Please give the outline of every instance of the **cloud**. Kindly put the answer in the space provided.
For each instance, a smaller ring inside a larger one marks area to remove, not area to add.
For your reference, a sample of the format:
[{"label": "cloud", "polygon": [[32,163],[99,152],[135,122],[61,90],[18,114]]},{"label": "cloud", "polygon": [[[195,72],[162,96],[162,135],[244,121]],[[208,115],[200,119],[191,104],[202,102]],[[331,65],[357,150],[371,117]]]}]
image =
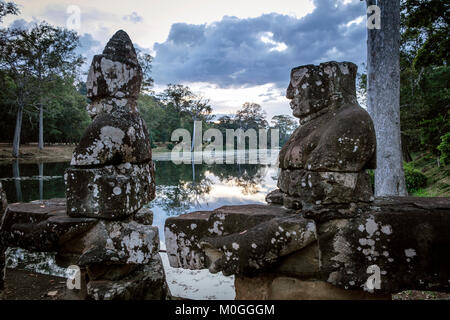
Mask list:
[{"label": "cloud", "polygon": [[143,18],[136,13],[138,12],[133,12],[129,15],[127,15],[123,17],[123,20],[128,21],[134,23],[139,23],[143,21]]},{"label": "cloud", "polygon": [[366,31],[363,16],[365,16],[365,3],[360,1],[316,0],[313,12],[301,18],[275,13],[266,14],[253,18],[241,19],[225,15],[220,21],[209,24],[198,24],[177,23],[172,25],[168,38],[162,43],[154,43],[155,56],[153,70],[155,81],[160,84],[186,82],[209,82],[221,87],[257,86],[272,83],[281,88],[285,88],[288,84],[290,71],[293,67],[304,64],[318,63],[329,60],[350,61],[360,64],[366,60]]},{"label": "cloud", "polygon": [[77,49],[77,53],[82,55],[86,59],[83,68],[82,72],[86,73],[88,70],[90,66],[93,56],[102,52],[103,48],[101,42],[94,39],[92,35],[88,33],[84,33],[86,34],[81,35],[79,39],[80,44],[78,48]]}]

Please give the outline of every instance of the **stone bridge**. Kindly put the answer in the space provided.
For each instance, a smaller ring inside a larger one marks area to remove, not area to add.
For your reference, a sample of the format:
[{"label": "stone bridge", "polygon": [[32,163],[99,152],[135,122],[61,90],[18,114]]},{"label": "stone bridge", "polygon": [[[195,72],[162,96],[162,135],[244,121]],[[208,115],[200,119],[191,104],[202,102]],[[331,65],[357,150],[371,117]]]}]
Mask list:
[{"label": "stone bridge", "polygon": [[[280,152],[278,189],[268,194],[265,205],[228,206],[211,211],[194,212],[167,219],[165,226],[167,252],[171,267],[191,269],[208,269],[213,273],[221,272],[225,275],[235,275],[236,299],[384,299],[406,288],[450,292],[450,198],[374,198],[367,169],[375,169],[376,138],[371,118],[357,103],[355,86],[356,66],[348,62],[327,62],[317,66],[309,65],[293,69],[287,93],[294,115],[300,119],[300,125]],[[65,175],[67,198],[7,205],[5,196],[1,191],[0,270],[4,270],[4,252],[7,247],[21,247],[29,250],[56,252],[57,263],[62,266],[78,265],[81,282],[79,297],[94,299],[169,299],[170,295],[159,253],[158,229],[152,225],[152,212],[142,206],[155,198],[154,168],[147,128],[137,110],[136,103],[143,75],[132,43],[126,32],[118,31],[110,40],[102,54],[94,57],[87,80],[88,97],[92,100],[87,109],[93,120],[74,152],[71,164]],[[0,274],[0,287],[4,278]]]}]

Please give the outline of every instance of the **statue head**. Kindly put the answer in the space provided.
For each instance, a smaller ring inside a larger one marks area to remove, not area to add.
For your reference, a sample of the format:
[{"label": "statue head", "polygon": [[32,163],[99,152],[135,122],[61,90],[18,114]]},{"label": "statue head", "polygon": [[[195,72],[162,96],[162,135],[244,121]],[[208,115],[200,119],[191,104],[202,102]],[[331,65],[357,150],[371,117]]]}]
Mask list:
[{"label": "statue head", "polygon": [[109,112],[114,109],[135,110],[135,102],[139,94],[143,75],[140,67],[135,49],[131,40],[126,32],[119,30],[108,42],[102,54],[94,56],[88,75],[87,82],[87,96],[93,101],[88,107],[89,114],[93,117],[102,112]]},{"label": "statue head", "polygon": [[306,65],[297,67],[292,69],[289,87],[288,86],[286,97],[291,100],[290,104],[293,111],[293,115],[298,118],[303,119],[315,114],[326,108],[336,109],[345,104],[357,104],[355,82],[356,80],[357,66],[350,62],[338,62],[332,61],[317,65]]}]

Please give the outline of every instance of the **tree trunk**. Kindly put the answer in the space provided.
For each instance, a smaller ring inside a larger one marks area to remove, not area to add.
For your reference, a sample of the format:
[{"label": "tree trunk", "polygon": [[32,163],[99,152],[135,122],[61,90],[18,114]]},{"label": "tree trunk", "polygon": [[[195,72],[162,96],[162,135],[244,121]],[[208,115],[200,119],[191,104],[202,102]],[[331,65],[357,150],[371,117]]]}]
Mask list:
[{"label": "tree trunk", "polygon": [[21,130],[23,114],[23,105],[21,101],[19,99],[19,104],[17,114],[15,131],[13,141],[13,148],[12,155],[14,158],[18,158],[19,156],[20,138],[21,134]]},{"label": "tree trunk", "polygon": [[17,202],[21,202],[23,198],[22,195],[21,184],[21,180],[19,162],[17,159],[15,159],[12,166],[13,172],[14,182],[16,190],[16,198]]},{"label": "tree trunk", "polygon": [[400,35],[400,0],[380,0],[376,1],[368,0],[367,5],[377,4],[381,11],[381,29],[368,29],[368,40],[367,44],[368,84],[367,100],[368,110],[374,122],[377,139],[377,168],[375,172],[375,196],[406,196],[407,194],[403,168],[400,126],[400,68],[399,57]]},{"label": "tree trunk", "polygon": [[40,150],[42,150],[44,147],[43,130],[43,107],[44,106],[40,105],[39,110],[39,141],[38,145]]},{"label": "tree trunk", "polygon": [[39,176],[39,194],[40,200],[43,200],[43,178],[44,172],[43,174],[44,168],[44,164],[43,162],[39,162],[38,164]]}]

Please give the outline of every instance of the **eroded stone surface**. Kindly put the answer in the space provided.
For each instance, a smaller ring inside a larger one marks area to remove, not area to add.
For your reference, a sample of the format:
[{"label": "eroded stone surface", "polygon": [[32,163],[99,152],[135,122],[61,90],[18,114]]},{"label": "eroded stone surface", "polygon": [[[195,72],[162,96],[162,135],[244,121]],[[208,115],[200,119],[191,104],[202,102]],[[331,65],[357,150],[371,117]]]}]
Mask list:
[{"label": "eroded stone surface", "polygon": [[107,114],[105,113],[100,115],[89,125],[79,143],[74,151],[71,163],[74,166],[86,166],[103,165],[129,163],[142,163],[150,161],[152,156],[150,142],[148,136],[148,131],[145,123],[138,113],[120,112],[122,113]]},{"label": "eroded stone surface", "polygon": [[118,219],[130,216],[154,199],[155,195],[154,169],[152,162],[143,164],[133,164],[127,163],[114,166],[108,166],[96,168],[69,168],[66,172],[65,176],[67,185],[67,205],[68,215],[74,217],[90,217],[108,219]]},{"label": "eroded stone surface", "polygon": [[278,217],[249,228],[241,232],[219,237],[203,238],[201,243],[206,253],[210,272],[216,273],[222,271],[224,275],[239,274],[243,274],[248,275],[265,270],[272,266],[282,257],[288,255],[301,249],[316,241],[316,227],[314,221],[305,219],[300,215],[289,215],[285,217]]},{"label": "eroded stone surface", "polygon": [[133,220],[140,224],[147,225],[151,226],[153,223],[153,217],[154,215],[152,211],[148,208],[142,208],[134,215]]},{"label": "eroded stone surface", "polygon": [[124,278],[117,281],[105,280],[100,280],[90,281],[87,285],[87,291],[89,299],[100,300],[163,300],[170,299],[170,291],[165,280],[165,275],[161,259],[157,253],[149,264],[141,266],[133,272]]},{"label": "eroded stone surface", "polygon": [[438,291],[450,291],[450,237],[448,230],[450,223],[450,198],[422,198],[404,197],[402,198],[377,198],[365,212],[349,219],[334,219],[319,225],[318,231],[321,254],[321,276],[323,280],[344,288],[370,291],[366,282],[371,275],[378,274],[380,281],[380,288],[374,288],[375,292],[397,292],[408,289]]},{"label": "eroded stone surface", "polygon": [[87,81],[88,97],[93,100],[111,97],[120,98],[136,97],[139,93],[142,79],[142,70],[138,62],[135,50],[130,38],[124,31],[120,30],[110,39],[102,54],[94,57],[90,68]]},{"label": "eroded stone surface", "polygon": [[[2,237],[0,235],[0,290],[3,288],[4,284],[4,279],[5,269],[4,271],[5,265],[5,248],[2,241]],[[7,207],[7,200],[6,195],[3,189],[1,182],[0,183],[0,225],[4,213]]]},{"label": "eroded stone surface", "polygon": [[317,280],[307,280],[290,276],[279,276],[275,274],[264,274],[253,278],[238,276],[235,278],[236,300],[376,300],[380,299],[385,300],[390,300],[390,295],[371,294],[363,291],[353,290],[347,290],[336,287],[326,282]]},{"label": "eroded stone surface", "polygon": [[0,230],[3,243],[7,246],[21,247],[29,250],[40,251],[57,251],[62,244],[82,234],[94,226],[98,220],[90,218],[72,218],[67,216],[65,212],[65,199],[52,199],[54,200],[38,201],[30,203],[18,203],[9,205],[4,215]]},{"label": "eroded stone surface", "polygon": [[80,237],[66,243],[60,250],[61,253],[68,254],[77,254],[79,257],[77,264],[83,266],[92,264],[105,263],[109,264],[113,263],[132,264],[149,264],[154,254],[159,252],[159,236],[157,227],[143,225],[133,221],[126,222],[116,221],[107,221],[101,220],[94,227]]},{"label": "eroded stone surface", "polygon": [[204,249],[200,245],[202,238],[209,237],[225,236],[230,234],[243,232],[253,227],[277,217],[284,217],[289,211],[280,207],[271,207],[264,205],[245,205],[243,206],[225,206],[209,212],[195,212],[175,217],[169,217],[165,223],[165,234],[167,251],[170,264],[173,267],[180,267],[188,269],[203,269],[208,268],[208,264]]},{"label": "eroded stone surface", "polygon": [[314,172],[307,170],[291,170],[287,169],[281,171],[278,180],[278,186],[283,193],[295,198],[301,203],[303,208],[313,205],[321,205],[345,203],[358,202],[368,202],[374,200],[369,177],[367,173],[362,171],[358,172]]},{"label": "eroded stone surface", "polygon": [[6,209],[8,204],[7,201],[6,195],[3,189],[1,182],[0,183],[0,220],[2,216]]},{"label": "eroded stone surface", "polygon": [[268,201],[284,205],[289,208],[298,209],[312,205],[371,201],[372,189],[365,170],[375,168],[376,137],[372,121],[368,113],[357,104],[355,82],[357,67],[352,63],[331,61],[316,66],[310,65],[294,68],[291,73],[291,79],[287,92],[287,98],[291,100],[291,106],[294,116],[300,118],[300,127],[296,129],[279,153],[279,164],[281,171],[278,183],[281,192],[285,194],[282,202],[279,193],[273,193],[268,196]]}]

